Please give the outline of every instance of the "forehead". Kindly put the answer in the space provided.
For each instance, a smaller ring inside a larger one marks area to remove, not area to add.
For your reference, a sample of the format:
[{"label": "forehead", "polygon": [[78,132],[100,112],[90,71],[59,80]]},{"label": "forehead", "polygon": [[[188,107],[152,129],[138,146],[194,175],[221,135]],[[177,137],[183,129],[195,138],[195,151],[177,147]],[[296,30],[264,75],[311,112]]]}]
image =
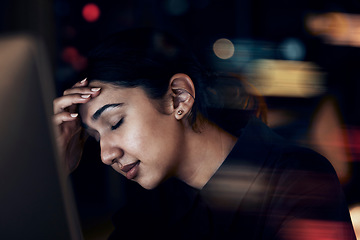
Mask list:
[{"label": "forehead", "polygon": [[89,87],[100,87],[101,91],[99,95],[93,99],[91,99],[88,103],[80,104],[79,112],[83,119],[88,119],[100,108],[107,104],[122,103],[126,104],[128,103],[137,104],[141,104],[141,102],[149,100],[146,95],[144,91],[139,87],[135,88],[130,88],[117,86],[107,83],[97,81],[89,83]]}]

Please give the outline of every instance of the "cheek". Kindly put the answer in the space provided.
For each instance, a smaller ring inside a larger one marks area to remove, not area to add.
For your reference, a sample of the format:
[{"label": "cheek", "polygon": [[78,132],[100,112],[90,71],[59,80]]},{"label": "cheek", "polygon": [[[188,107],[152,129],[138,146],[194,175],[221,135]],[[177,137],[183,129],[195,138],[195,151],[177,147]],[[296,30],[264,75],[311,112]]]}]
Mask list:
[{"label": "cheek", "polygon": [[127,132],[124,139],[128,147],[129,151],[142,151],[146,149],[147,145],[147,141],[151,138],[151,134],[146,131],[146,128],[142,127],[142,124],[137,122],[132,122],[132,123]]},{"label": "cheek", "polygon": [[175,153],[176,145],[176,139],[174,136],[174,128],[169,121],[165,121],[160,118],[155,121],[150,120],[146,121],[140,121],[132,124],[142,126],[135,129],[130,133],[126,139],[127,144],[128,148],[128,153],[133,155],[140,160],[149,167],[157,169],[165,169],[167,165],[171,164],[170,159]]},{"label": "cheek", "polygon": [[127,140],[129,148],[145,149],[149,150],[157,147],[166,148],[163,144],[172,135],[172,131],[173,127],[171,122],[168,116],[157,116],[150,118],[141,118],[137,120],[132,121],[128,131]]}]

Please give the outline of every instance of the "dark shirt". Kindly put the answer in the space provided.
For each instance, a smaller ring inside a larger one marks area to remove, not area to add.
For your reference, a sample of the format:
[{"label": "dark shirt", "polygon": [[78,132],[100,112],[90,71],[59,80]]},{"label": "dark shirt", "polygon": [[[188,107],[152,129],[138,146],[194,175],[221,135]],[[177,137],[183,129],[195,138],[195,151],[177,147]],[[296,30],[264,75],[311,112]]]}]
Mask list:
[{"label": "dark shirt", "polygon": [[123,238],[140,239],[148,238],[161,239],[266,239],[333,239],[356,240],[352,226],[346,201],[336,174],[328,160],[312,150],[292,145],[277,135],[257,118],[251,118],[244,127],[239,128],[234,134],[239,136],[237,143],[222,165],[201,191],[195,189],[176,179],[170,179],[154,190],[140,190],[128,198],[128,204],[121,209],[113,218],[115,230],[109,239],[119,239]]}]

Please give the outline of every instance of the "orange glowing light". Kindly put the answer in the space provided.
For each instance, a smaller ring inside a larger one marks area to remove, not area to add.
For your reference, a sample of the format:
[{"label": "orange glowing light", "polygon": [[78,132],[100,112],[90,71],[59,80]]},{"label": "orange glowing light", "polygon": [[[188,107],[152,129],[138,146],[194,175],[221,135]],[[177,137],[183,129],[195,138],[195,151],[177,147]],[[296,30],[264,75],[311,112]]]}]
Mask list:
[{"label": "orange glowing light", "polygon": [[100,16],[100,10],[98,6],[96,4],[92,3],[89,3],[85,5],[82,10],[82,14],[85,20],[89,22],[94,22],[98,20]]},{"label": "orange glowing light", "polygon": [[360,14],[351,14],[336,12],[329,12],[329,13],[309,15],[306,19],[306,23],[307,29],[309,33],[322,38],[329,44],[335,45],[339,45],[356,47],[360,47]]}]

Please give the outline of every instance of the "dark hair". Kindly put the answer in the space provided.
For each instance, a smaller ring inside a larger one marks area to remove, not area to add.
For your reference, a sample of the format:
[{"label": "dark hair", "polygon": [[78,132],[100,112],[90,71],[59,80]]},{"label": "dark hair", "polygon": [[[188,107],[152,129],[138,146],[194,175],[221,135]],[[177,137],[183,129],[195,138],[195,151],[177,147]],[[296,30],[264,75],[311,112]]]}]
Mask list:
[{"label": "dark hair", "polygon": [[[157,29],[147,28],[138,28],[136,29],[131,29],[116,33],[107,38],[89,53],[88,60],[88,64],[87,77],[89,81],[98,80],[120,86],[125,87],[142,87],[150,98],[155,99],[162,99],[165,95],[169,86],[169,81],[174,74],[179,73],[186,73],[192,80],[195,87],[195,94],[196,98],[188,120],[195,130],[197,121],[199,115],[208,118],[208,107],[223,107],[221,96],[213,88],[216,84],[216,76],[205,70],[185,44],[173,35]],[[237,102],[237,109],[249,109],[254,107],[249,105],[249,96],[244,89],[241,81],[237,81],[236,99],[231,100]]]},{"label": "dark hair", "polygon": [[155,99],[160,99],[164,97],[168,89],[170,78],[177,73],[185,73],[192,79],[195,87],[195,91],[196,100],[189,116],[189,123],[194,124],[199,113],[206,116],[206,107],[207,103],[206,94],[200,89],[205,89],[203,78],[206,72],[193,55],[182,42],[173,36],[163,31],[157,29],[143,28],[137,28],[123,31],[112,35],[105,40],[89,53],[87,77],[89,81],[98,80],[125,87],[142,87],[150,98]]}]

